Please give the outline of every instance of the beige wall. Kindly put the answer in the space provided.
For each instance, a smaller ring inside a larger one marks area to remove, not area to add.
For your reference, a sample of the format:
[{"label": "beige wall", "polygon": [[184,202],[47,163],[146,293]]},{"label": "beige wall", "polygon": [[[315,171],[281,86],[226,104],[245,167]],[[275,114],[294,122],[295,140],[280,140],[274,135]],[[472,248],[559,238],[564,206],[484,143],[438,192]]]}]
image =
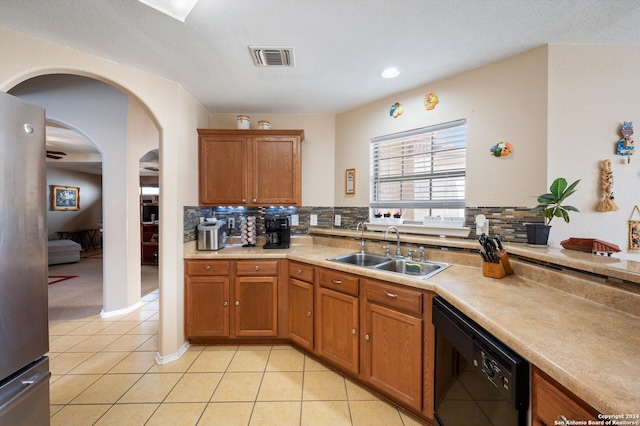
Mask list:
[{"label": "beige wall", "polygon": [[[335,172],[334,163],[336,157],[335,150],[335,115],[281,115],[257,114],[250,116],[251,127],[256,129],[258,120],[268,120],[271,124],[273,129],[303,129],[305,133],[305,140],[302,145],[302,205],[307,206],[334,206],[334,192],[333,181]],[[209,123],[209,128],[237,128],[236,116],[243,112],[236,114],[212,114]]]},{"label": "beige wall", "polygon": [[[49,240],[55,240],[59,238],[57,232],[62,230],[85,229],[96,228],[99,220],[102,220],[102,187],[101,176],[92,174],[71,171],[57,168],[48,163],[46,175],[47,185],[47,230]],[[56,211],[51,209],[51,185],[74,186],[80,188],[80,210],[76,211]],[[99,235],[94,242],[98,243]]]},{"label": "beige wall", "polygon": [[[548,182],[561,175],[571,181],[582,178],[577,191],[569,201],[582,212],[573,215],[570,223],[566,224],[561,220],[553,220],[549,243],[557,246],[564,239],[571,237],[584,237],[597,238],[617,244],[625,252],[616,256],[640,260],[640,254],[628,254],[628,223],[634,206],[640,204],[640,153],[631,157],[631,161],[628,165],[624,158],[615,154],[616,142],[621,139],[620,127],[624,121],[632,121],[635,125],[635,140],[640,139],[640,46],[561,46],[551,45],[549,49],[549,105]],[[611,160],[614,177],[614,194],[619,210],[614,212],[598,212],[595,207],[602,199],[600,164],[605,159]]]},{"label": "beige wall", "polygon": [[[467,119],[467,206],[526,206],[535,203],[533,196],[543,191],[546,175],[546,148],[547,130],[546,126],[547,92],[547,47],[542,47],[514,57],[420,87],[338,115],[336,119],[336,179],[335,184],[336,206],[367,206],[369,201],[369,144],[372,137],[389,134],[460,119]],[[344,170],[353,167],[357,168],[357,190],[355,196],[344,195]],[[514,152],[507,157],[497,158],[490,155],[489,149],[499,140],[509,140],[514,147]],[[434,110],[428,111],[423,107],[423,97],[430,92],[437,93],[440,101]],[[390,106],[396,102],[403,104],[404,114],[395,119],[389,116]]]}]

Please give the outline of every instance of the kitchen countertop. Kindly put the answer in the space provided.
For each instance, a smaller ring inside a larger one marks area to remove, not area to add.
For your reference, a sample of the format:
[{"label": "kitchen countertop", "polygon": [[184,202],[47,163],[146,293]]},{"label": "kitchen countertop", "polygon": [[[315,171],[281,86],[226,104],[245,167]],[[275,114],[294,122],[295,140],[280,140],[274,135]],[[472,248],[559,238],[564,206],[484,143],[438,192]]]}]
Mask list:
[{"label": "kitchen countertop", "polygon": [[[640,317],[570,294],[515,274],[499,279],[484,277],[479,267],[456,264],[425,280],[325,260],[330,257],[357,251],[351,240],[347,248],[313,244],[308,236],[285,250],[265,250],[260,247],[246,248],[236,245],[229,245],[221,250],[213,252],[197,251],[194,242],[184,244],[184,259],[203,259],[284,258],[432,291],[439,294],[506,344],[603,414],[640,414]],[[609,274],[613,271],[622,279],[640,283],[633,265],[630,271],[619,264],[627,262],[618,259],[578,252],[571,253],[567,250],[507,247],[508,252],[578,269],[584,264],[588,272]]]}]

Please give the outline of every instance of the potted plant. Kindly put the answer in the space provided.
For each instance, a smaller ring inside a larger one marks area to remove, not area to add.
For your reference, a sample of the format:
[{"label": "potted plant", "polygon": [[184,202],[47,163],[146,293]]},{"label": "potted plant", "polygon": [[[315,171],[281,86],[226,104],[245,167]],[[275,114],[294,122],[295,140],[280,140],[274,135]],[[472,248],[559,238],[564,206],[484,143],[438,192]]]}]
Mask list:
[{"label": "potted plant", "polygon": [[540,245],[547,245],[550,228],[550,224],[554,217],[562,217],[566,223],[570,222],[569,211],[580,212],[577,208],[573,206],[563,204],[566,198],[573,194],[576,190],[576,187],[581,180],[578,180],[569,185],[565,179],[561,177],[555,179],[550,186],[550,192],[540,195],[537,200],[539,204],[535,207],[529,210],[530,213],[535,213],[542,212],[545,222],[544,224],[526,224],[527,228],[527,239],[529,244]]}]

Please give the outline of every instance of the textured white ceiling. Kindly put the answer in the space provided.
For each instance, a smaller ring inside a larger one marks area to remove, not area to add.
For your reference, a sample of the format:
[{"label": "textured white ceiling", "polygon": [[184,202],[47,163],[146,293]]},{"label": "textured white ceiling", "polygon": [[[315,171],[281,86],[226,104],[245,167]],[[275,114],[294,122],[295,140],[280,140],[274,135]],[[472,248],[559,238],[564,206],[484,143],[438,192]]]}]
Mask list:
[{"label": "textured white ceiling", "polygon": [[[636,0],[200,0],[184,24],[134,0],[0,0],[0,25],[81,50],[178,82],[211,112],[244,113],[337,113],[545,44],[640,44],[640,1]],[[292,68],[255,67],[248,50],[249,45],[294,47],[296,67]],[[380,70],[392,64],[404,70],[398,79],[384,80],[379,76]]]}]

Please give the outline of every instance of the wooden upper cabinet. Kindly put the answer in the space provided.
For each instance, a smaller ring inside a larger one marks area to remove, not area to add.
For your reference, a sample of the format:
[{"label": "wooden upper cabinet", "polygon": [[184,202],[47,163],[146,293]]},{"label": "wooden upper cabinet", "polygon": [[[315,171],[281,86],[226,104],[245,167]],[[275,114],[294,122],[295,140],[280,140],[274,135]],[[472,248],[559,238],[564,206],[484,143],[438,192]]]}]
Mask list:
[{"label": "wooden upper cabinet", "polygon": [[245,137],[229,135],[209,136],[201,135],[199,139],[199,201],[201,205],[211,204],[222,205],[245,205],[248,192],[248,173],[249,165],[246,159],[248,149]]},{"label": "wooden upper cabinet", "polygon": [[301,143],[304,139],[304,130],[239,130],[199,129],[199,205],[237,205],[241,206],[294,205],[301,205]]}]

